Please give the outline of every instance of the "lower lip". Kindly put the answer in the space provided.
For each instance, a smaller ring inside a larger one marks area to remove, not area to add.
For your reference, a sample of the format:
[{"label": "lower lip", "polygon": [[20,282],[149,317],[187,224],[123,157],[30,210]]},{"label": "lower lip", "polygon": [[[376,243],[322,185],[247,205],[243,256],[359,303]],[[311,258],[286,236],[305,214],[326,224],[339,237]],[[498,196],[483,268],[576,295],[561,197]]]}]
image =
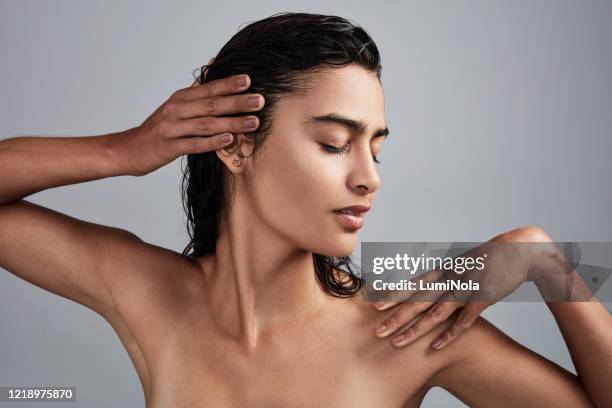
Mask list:
[{"label": "lower lip", "polygon": [[348,228],[356,230],[363,226],[363,216],[353,215],[334,211],[338,218],[341,223]]}]

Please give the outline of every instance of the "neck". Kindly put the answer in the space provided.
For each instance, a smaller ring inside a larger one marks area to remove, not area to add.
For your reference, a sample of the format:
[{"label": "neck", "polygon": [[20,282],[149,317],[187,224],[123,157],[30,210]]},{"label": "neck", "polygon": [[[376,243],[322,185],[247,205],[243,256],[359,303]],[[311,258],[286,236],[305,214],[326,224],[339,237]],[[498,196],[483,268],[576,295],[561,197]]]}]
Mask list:
[{"label": "neck", "polygon": [[327,296],[318,286],[316,280],[312,253],[297,247],[268,226],[258,222],[252,210],[245,211],[237,198],[234,206],[227,216],[222,217],[219,235],[216,245],[216,252],[205,267],[206,285],[206,304],[215,323],[224,334],[237,342],[248,351],[254,350],[262,339],[282,333],[289,326],[304,323],[307,319],[316,315],[324,306]]}]

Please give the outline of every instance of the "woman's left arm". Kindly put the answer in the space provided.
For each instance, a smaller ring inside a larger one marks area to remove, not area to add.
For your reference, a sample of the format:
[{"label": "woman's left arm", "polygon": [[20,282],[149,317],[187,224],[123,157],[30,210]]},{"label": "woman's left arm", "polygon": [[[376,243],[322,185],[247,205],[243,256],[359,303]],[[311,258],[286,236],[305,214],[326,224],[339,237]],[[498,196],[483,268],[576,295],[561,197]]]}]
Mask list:
[{"label": "woman's left arm", "polygon": [[[562,402],[567,406],[589,406],[589,400],[598,407],[612,407],[612,394],[608,391],[612,383],[612,318],[606,309],[591,293],[585,283],[553,245],[553,240],[539,227],[526,227],[495,237],[493,242],[515,242],[544,243],[529,246],[536,248],[521,268],[520,262],[510,263],[511,269],[522,270],[537,287],[560,328],[578,375],[573,375],[552,362],[516,343],[478,315],[492,302],[410,302],[399,305],[396,313],[383,322],[388,328],[384,335],[392,334],[421,314],[421,318],[405,332],[410,334],[400,347],[413,342],[454,315],[458,308],[462,309],[454,323],[436,338],[445,340],[448,355],[457,356],[432,378],[430,386],[442,386],[472,406],[513,406],[536,403],[540,406]],[[509,293],[524,277],[518,277],[507,287]],[[497,269],[498,276],[509,276],[506,269]],[[449,343],[457,341],[462,344],[449,348]],[[469,316],[467,325],[462,323],[462,316]],[[551,301],[564,298],[568,301]],[[432,313],[437,307],[439,312]],[[589,301],[572,301],[577,299]]]},{"label": "woman's left arm", "polygon": [[[581,383],[587,393],[596,406],[612,406],[612,395],[610,391],[612,384],[612,318],[607,310],[594,296],[590,301],[546,302],[558,325],[566,343]],[[568,274],[560,274],[556,272],[563,267],[564,259],[558,254],[552,252],[548,254],[541,254],[535,261],[534,267],[539,271],[539,278],[535,280],[536,285],[544,298],[553,299],[559,298],[559,293],[567,291],[571,300],[573,294],[588,293],[588,289],[573,267]],[[547,234],[542,231],[539,237],[540,242],[553,242]]]},{"label": "woman's left arm", "polygon": [[[442,387],[471,407],[560,407],[612,407],[611,395],[607,391],[612,379],[609,375],[610,366],[610,342],[602,346],[608,354],[607,367],[597,374],[599,380],[592,381],[581,373],[577,376],[549,360],[516,342],[482,317],[478,317],[470,330],[463,335],[451,346],[438,353],[444,354],[444,364],[436,370],[426,383],[430,387]],[[590,350],[591,345],[581,341],[577,348],[583,351]],[[578,354],[572,353],[572,358],[577,358]],[[590,369],[598,369],[593,364]],[[587,329],[583,324],[578,326]],[[605,366],[603,362],[598,367]]]},{"label": "woman's left arm", "polygon": [[[612,318],[607,310],[591,292],[582,279],[557,249],[552,239],[543,229],[535,228],[529,237],[532,242],[543,243],[535,250],[531,264],[533,280],[559,327],[569,351],[581,384],[596,406],[612,407],[612,395],[609,389],[612,384]],[[566,301],[548,301],[551,300],[566,299]],[[582,301],[573,301],[578,298]]]},{"label": "woman's left arm", "polygon": [[587,393],[596,406],[607,407],[612,407],[612,394],[610,390],[612,383],[612,318],[601,302],[547,302],[547,306],[551,311],[563,335],[581,383]]},{"label": "woman's left arm", "polygon": [[[549,402],[561,403],[566,406],[577,406],[583,392],[596,407],[612,407],[612,394],[609,389],[612,384],[612,318],[606,308],[593,296],[590,301],[546,301],[547,306],[555,318],[568,348],[577,373],[577,377],[535,353],[514,342],[490,324],[480,327],[474,335],[466,332],[465,336],[473,337],[469,342],[464,340],[460,347],[465,350],[454,350],[466,361],[470,361],[469,369],[449,370],[432,381],[446,381],[451,390],[457,388],[458,392],[474,391],[467,399],[478,400],[478,395],[490,387],[479,382],[494,382],[498,389],[514,382],[516,389],[514,398],[523,403],[542,405]],[[533,260],[532,267],[536,269],[534,281],[544,299],[562,299],[561,293],[568,294],[570,300],[576,298],[585,299],[589,289],[573,268],[563,274],[558,272],[568,266],[562,255],[551,246],[552,251],[539,251]],[[531,242],[554,242],[543,230],[532,230]],[[513,387],[509,386],[502,393],[511,391]],[[548,399],[557,395],[556,402]]]}]

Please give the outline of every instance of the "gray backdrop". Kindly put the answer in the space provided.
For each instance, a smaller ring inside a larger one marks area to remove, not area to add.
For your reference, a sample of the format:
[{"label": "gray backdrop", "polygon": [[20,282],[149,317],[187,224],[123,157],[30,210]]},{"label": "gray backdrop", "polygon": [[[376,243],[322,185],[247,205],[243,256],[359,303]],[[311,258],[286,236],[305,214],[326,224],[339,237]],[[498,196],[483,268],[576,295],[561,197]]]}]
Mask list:
[{"label": "gray backdrop", "polygon": [[[386,113],[391,135],[380,155],[383,185],[359,239],[366,241],[484,241],[501,232],[529,223],[541,226],[557,241],[612,241],[612,191],[609,186],[612,118],[612,2],[542,1],[399,2],[345,1],[259,1],[255,2],[67,1],[1,0],[0,5],[0,138],[19,136],[77,136],[105,134],[137,126],[175,90],[192,84],[192,70],[207,62],[243,24],[282,11],[304,11],[341,15],[365,27],[377,42],[382,55]],[[0,270],[0,385],[76,385],[79,407],[145,406],[137,375],[115,332],[102,318],[85,307],[45,291]],[[180,160],[144,177],[119,177],[53,189],[30,196],[29,200],[81,219],[128,229],[148,241],[180,252],[187,241],[179,193]],[[551,314],[543,303],[499,303],[485,311],[484,316],[517,341],[575,373],[568,351]],[[465,406],[442,389],[434,389],[423,402],[426,407]]]}]

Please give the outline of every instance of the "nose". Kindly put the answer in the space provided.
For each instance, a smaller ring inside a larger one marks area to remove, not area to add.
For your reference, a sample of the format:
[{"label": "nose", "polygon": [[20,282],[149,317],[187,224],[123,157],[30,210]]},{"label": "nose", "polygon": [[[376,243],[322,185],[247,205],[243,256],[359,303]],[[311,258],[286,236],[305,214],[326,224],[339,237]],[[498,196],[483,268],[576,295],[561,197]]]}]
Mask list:
[{"label": "nose", "polygon": [[369,147],[355,152],[354,160],[352,164],[352,168],[348,178],[349,187],[358,194],[371,194],[375,192],[379,189],[381,182]]}]

